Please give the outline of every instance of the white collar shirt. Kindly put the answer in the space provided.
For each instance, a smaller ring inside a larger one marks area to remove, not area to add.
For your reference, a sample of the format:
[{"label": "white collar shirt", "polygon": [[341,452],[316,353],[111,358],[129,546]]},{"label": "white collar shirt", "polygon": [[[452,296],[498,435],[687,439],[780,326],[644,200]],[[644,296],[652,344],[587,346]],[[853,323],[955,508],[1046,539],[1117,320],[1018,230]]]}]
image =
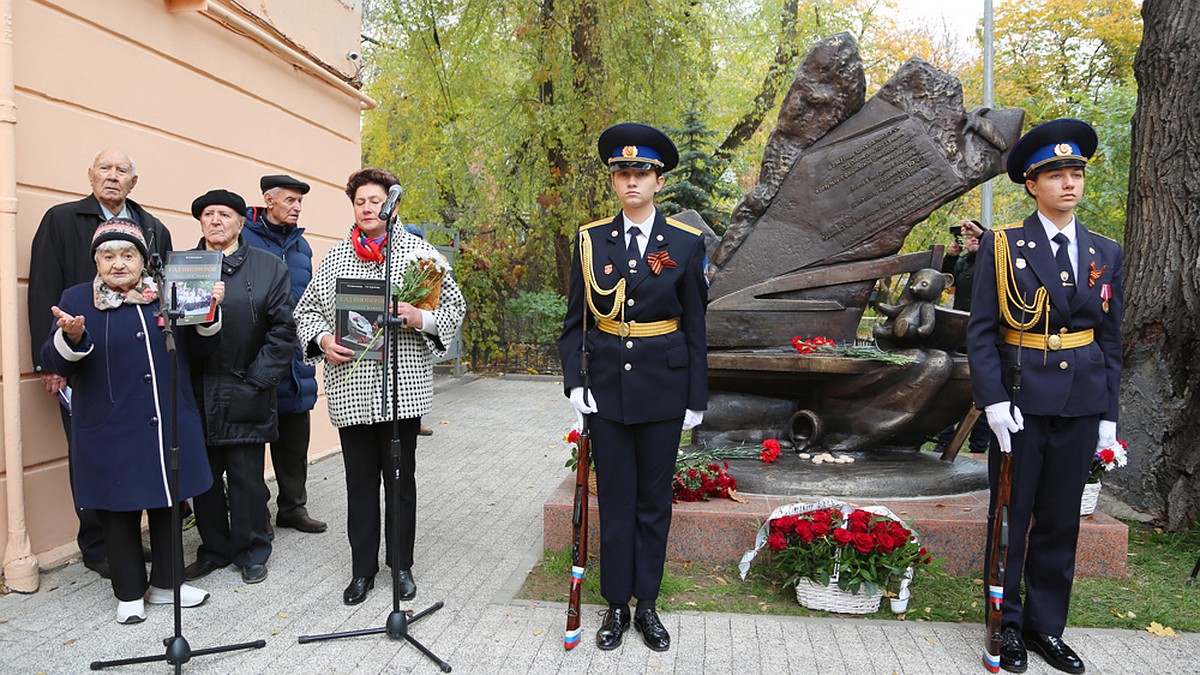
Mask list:
[{"label": "white collar shirt", "polygon": [[1072,270],[1078,270],[1078,243],[1076,221],[1073,217],[1071,222],[1061,230],[1043,214],[1039,211],[1038,216],[1046,234],[1048,240],[1050,240],[1051,254],[1056,256],[1059,246],[1052,238],[1059,233],[1064,234],[1068,240],[1067,248]]},{"label": "white collar shirt", "polygon": [[656,214],[656,208],[645,221],[635,223],[631,221],[627,215],[622,212],[622,217],[624,222],[625,240],[626,248],[628,248],[631,234],[635,232],[641,235],[638,242],[639,252],[646,250],[643,242],[648,242],[655,218]]}]

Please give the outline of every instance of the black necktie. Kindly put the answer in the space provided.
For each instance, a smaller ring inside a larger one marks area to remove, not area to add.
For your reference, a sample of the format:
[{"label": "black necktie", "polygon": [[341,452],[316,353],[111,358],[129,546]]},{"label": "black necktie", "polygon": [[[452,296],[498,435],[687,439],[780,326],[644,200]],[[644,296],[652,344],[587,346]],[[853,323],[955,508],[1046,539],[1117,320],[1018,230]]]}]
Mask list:
[{"label": "black necktie", "polygon": [[1060,232],[1051,239],[1058,244],[1058,249],[1055,255],[1055,259],[1060,271],[1060,278],[1064,287],[1067,287],[1069,295],[1074,293],[1074,278],[1068,250],[1069,240],[1066,235]]},{"label": "black necktie", "polygon": [[638,244],[638,236],[640,233],[640,228],[630,228],[628,231],[629,240],[627,248],[627,255],[630,262],[630,268],[632,272],[636,273],[636,261],[641,258],[641,253]]}]

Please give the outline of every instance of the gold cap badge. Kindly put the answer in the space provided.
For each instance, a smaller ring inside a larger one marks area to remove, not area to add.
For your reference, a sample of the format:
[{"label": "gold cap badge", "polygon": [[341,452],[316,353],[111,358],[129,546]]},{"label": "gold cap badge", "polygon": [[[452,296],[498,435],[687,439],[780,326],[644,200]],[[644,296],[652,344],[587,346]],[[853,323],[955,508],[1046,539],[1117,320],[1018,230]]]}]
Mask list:
[{"label": "gold cap badge", "polygon": [[638,153],[637,146],[633,145],[625,145],[622,150],[622,156],[628,158],[637,157]]},{"label": "gold cap badge", "polygon": [[1073,153],[1071,145],[1066,143],[1060,143],[1055,146],[1054,151],[1055,155],[1059,156],[1063,156],[1072,155]]}]

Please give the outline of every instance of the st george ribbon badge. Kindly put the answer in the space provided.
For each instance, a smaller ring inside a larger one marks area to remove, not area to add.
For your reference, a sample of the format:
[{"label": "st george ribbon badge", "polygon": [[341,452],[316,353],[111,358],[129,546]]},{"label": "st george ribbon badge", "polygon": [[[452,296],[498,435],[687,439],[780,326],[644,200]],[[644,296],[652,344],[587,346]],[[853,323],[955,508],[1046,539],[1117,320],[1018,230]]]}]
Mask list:
[{"label": "st george ribbon badge", "polygon": [[1109,301],[1112,297],[1112,293],[1110,284],[1106,283],[1101,285],[1100,296],[1102,300],[1102,309],[1105,313],[1109,312]]},{"label": "st george ribbon badge", "polygon": [[1090,267],[1088,274],[1088,286],[1090,287],[1094,286],[1095,282],[1101,277],[1107,268],[1107,264],[1098,269],[1096,267],[1094,261],[1089,263]]},{"label": "st george ribbon badge", "polygon": [[669,254],[666,250],[648,254],[647,260],[652,271],[655,275],[659,275],[664,267],[673,268],[677,267],[677,264],[669,258]]}]

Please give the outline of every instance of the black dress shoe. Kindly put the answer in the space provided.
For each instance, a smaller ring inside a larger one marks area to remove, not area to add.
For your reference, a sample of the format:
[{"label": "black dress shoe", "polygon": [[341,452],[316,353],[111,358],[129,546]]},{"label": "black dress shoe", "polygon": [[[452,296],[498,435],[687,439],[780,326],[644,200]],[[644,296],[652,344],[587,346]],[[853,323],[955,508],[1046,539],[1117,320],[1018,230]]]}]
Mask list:
[{"label": "black dress shoe", "polygon": [[355,577],[346,588],[343,595],[344,604],[349,605],[355,605],[363,602],[366,598],[368,593],[374,586],[374,576],[368,577]]},{"label": "black dress shoe", "polygon": [[656,613],[655,609],[649,609],[635,613],[634,626],[640,632],[645,643],[650,649],[659,652],[668,650],[670,645],[670,636]]},{"label": "black dress shoe", "polygon": [[96,573],[104,579],[111,579],[111,573],[107,559],[91,560],[84,559],[83,563],[86,568]]},{"label": "black dress shoe", "polygon": [[1025,641],[1032,650],[1040,654],[1049,665],[1061,671],[1069,673],[1083,673],[1085,669],[1084,663],[1068,645],[1060,637],[1027,630],[1023,635]]},{"label": "black dress shoe", "polygon": [[625,607],[610,608],[605,612],[601,627],[596,634],[597,646],[603,650],[611,650],[620,646],[624,632],[628,628],[631,619],[629,609]]},{"label": "black dress shoe", "polygon": [[184,580],[191,581],[206,576],[216,569],[225,567],[229,564],[218,564],[210,560],[201,558],[184,568]]},{"label": "black dress shoe", "polygon": [[1026,646],[1019,631],[1013,626],[1003,628],[1000,650],[1000,666],[1006,671],[1016,673],[1023,673],[1027,669],[1028,661]]},{"label": "black dress shoe", "polygon": [[410,570],[400,570],[397,574],[397,587],[400,593],[400,600],[411,600],[415,597],[417,589],[416,585]]},{"label": "black dress shoe", "polygon": [[303,514],[298,516],[278,517],[276,521],[277,526],[290,528],[307,533],[324,533],[327,529],[327,523],[312,518],[306,514]]},{"label": "black dress shoe", "polygon": [[241,576],[243,581],[248,584],[255,584],[260,583],[266,579],[268,575],[268,570],[266,565],[262,563],[252,563],[241,568]]}]

